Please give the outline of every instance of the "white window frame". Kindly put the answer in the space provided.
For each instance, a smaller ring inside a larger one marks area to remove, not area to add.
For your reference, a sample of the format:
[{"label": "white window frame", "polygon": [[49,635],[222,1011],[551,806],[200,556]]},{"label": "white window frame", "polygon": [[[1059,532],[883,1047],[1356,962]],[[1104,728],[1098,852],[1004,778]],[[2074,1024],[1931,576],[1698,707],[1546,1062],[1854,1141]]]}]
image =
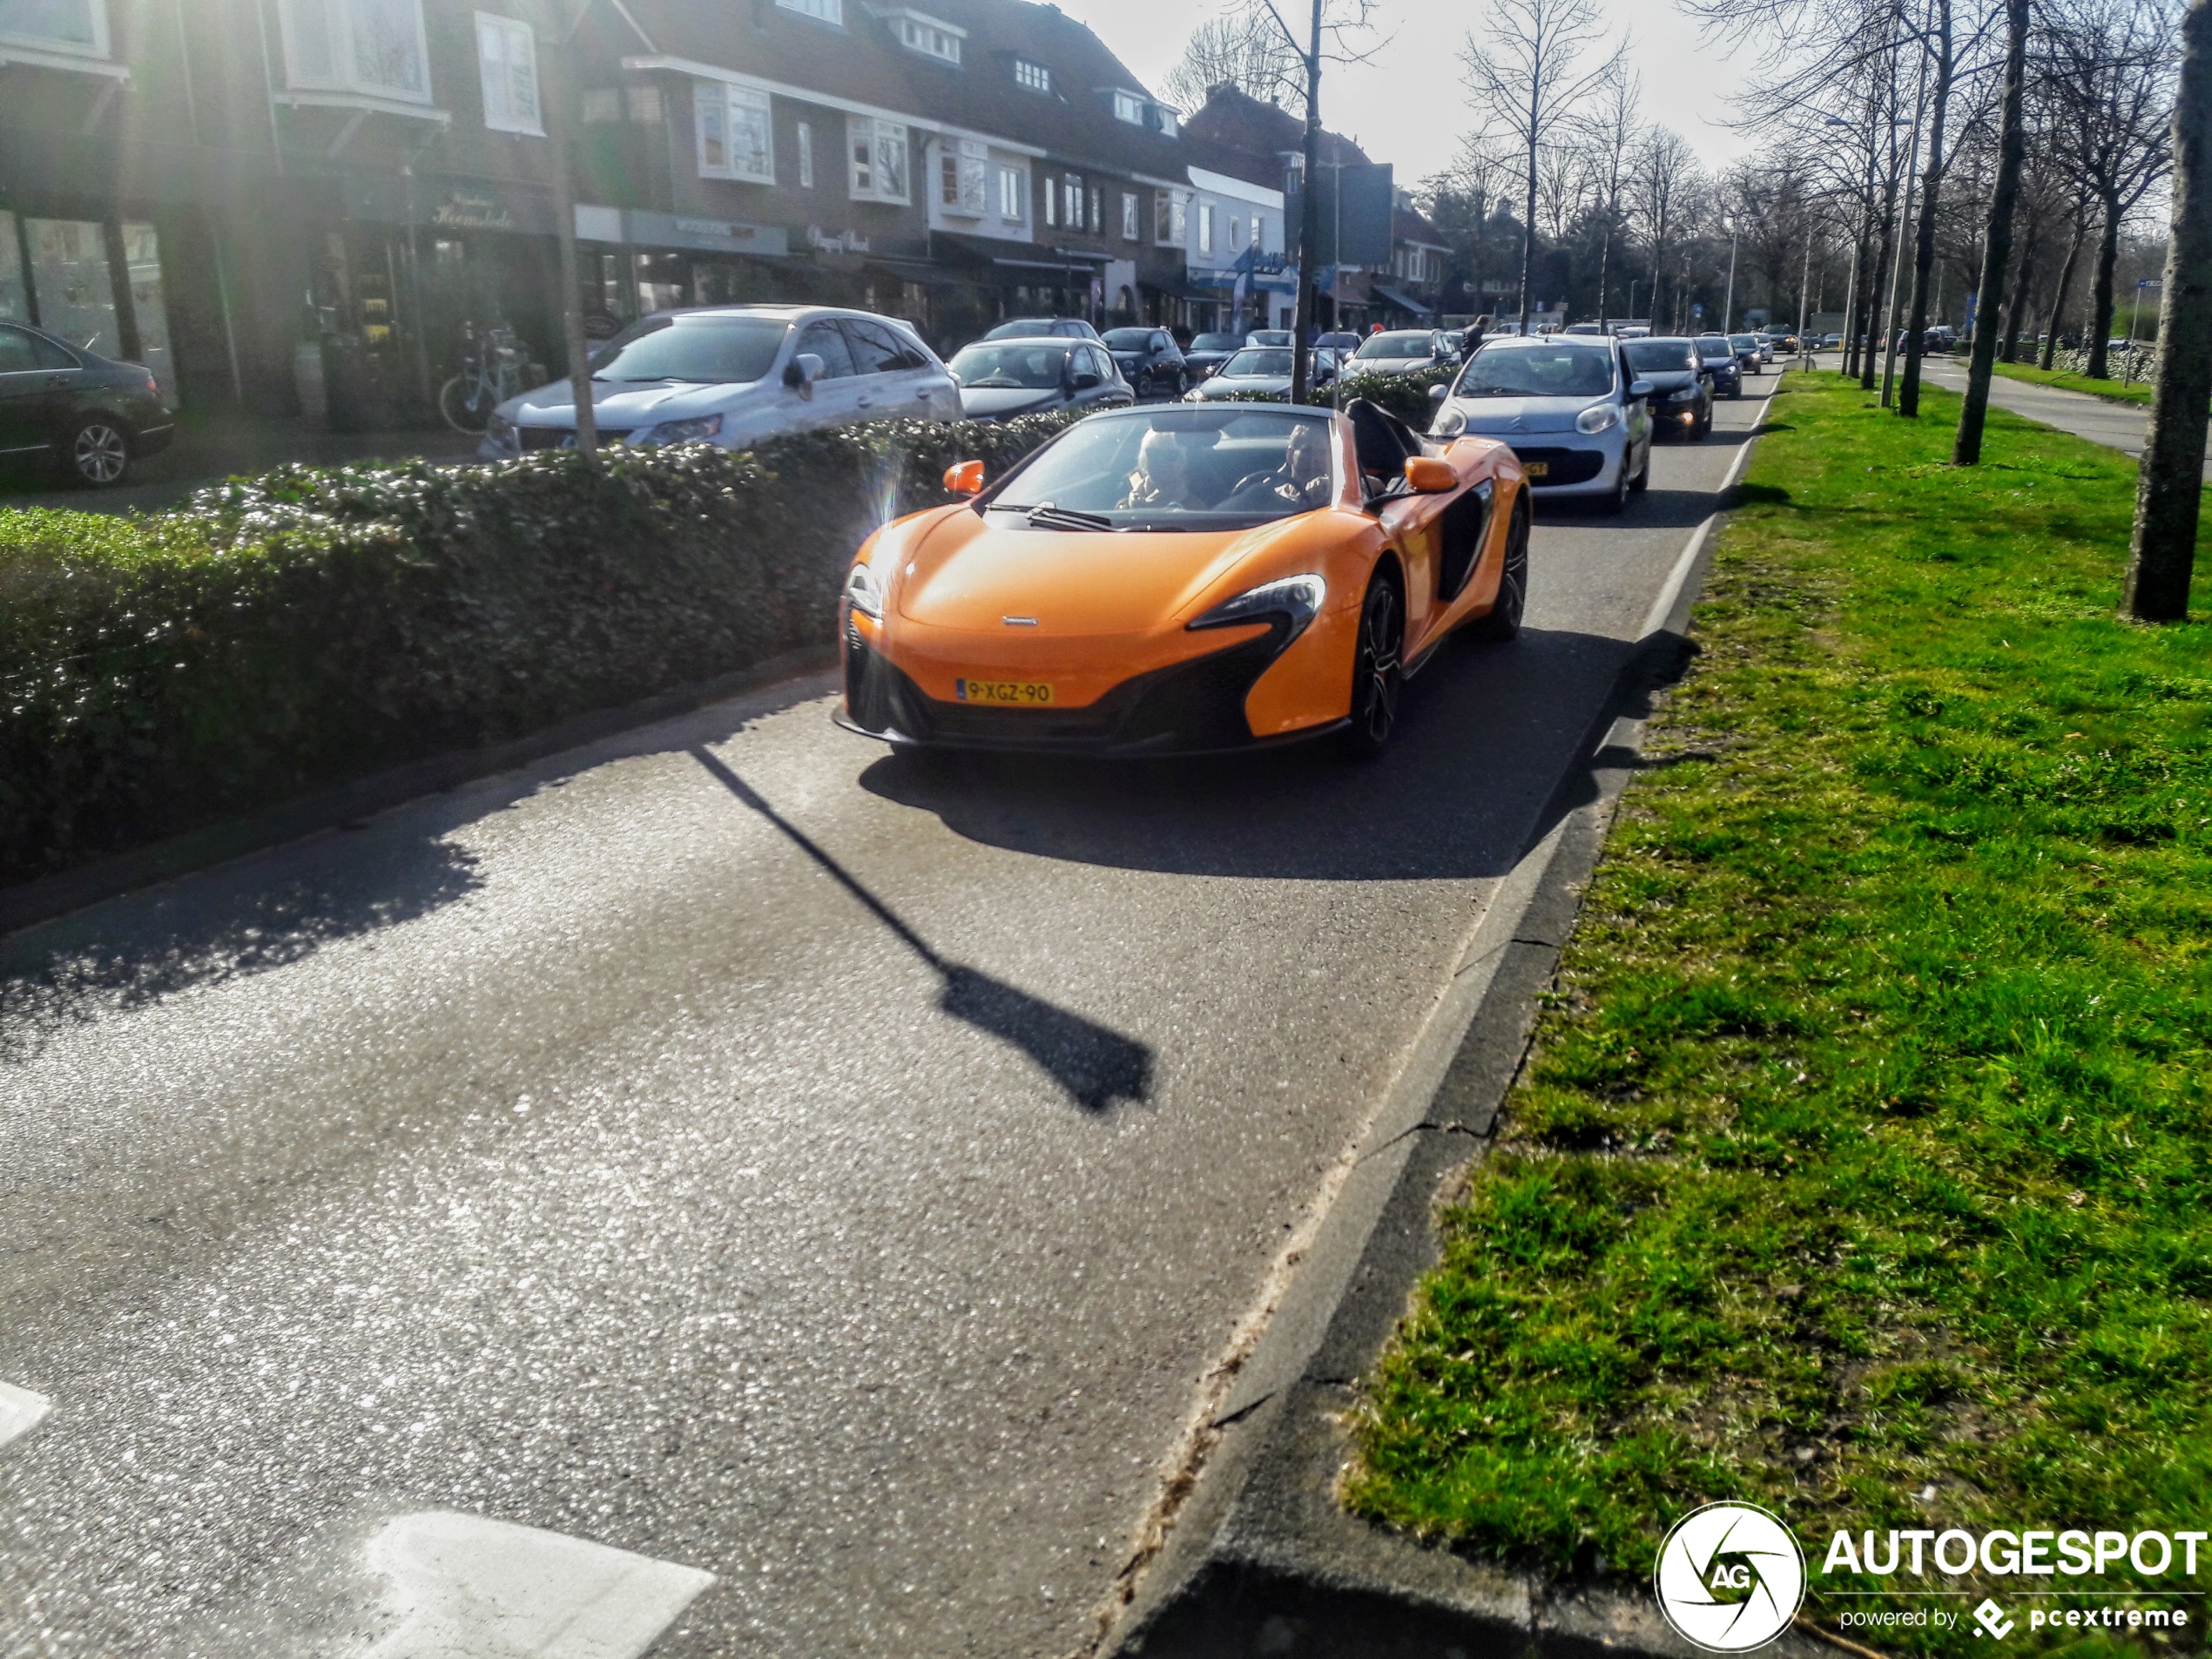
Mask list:
[{"label": "white window frame", "polygon": [[1184,247],[1188,233],[1188,214],[1190,198],[1186,192],[1163,189],[1156,199],[1154,222],[1155,246]]},{"label": "white window frame", "polygon": [[[775,181],[772,109],[770,94],[759,89],[717,80],[696,79],[693,84],[695,149],[699,178],[773,185]],[[753,165],[741,166],[737,139],[741,118],[749,125],[757,123],[758,156]],[[725,160],[716,165],[709,157],[710,127],[718,132]]]},{"label": "white window frame", "polygon": [[1214,205],[1210,202],[1200,204],[1197,227],[1197,250],[1202,255],[1214,253],[1216,213]]},{"label": "white window frame", "polygon": [[1113,111],[1116,118],[1136,125],[1144,125],[1144,101],[1136,94],[1117,90],[1112,93]]},{"label": "white window frame", "polygon": [[962,44],[966,30],[918,12],[900,12],[890,15],[894,34],[904,47],[921,56],[956,67],[962,62]]},{"label": "white window frame", "polygon": [[939,142],[938,204],[947,212],[981,219],[988,215],[989,205],[989,168],[988,145],[979,140],[944,138]]},{"label": "white window frame", "polygon": [[106,59],[111,57],[111,40],[105,0],[87,0],[93,41],[90,45],[62,37],[35,34],[14,30],[0,30],[0,43],[11,44],[37,51],[52,52],[77,57]]},{"label": "white window frame", "polygon": [[842,0],[774,0],[779,8],[838,27],[843,27]]},{"label": "white window frame", "polygon": [[1064,175],[1060,184],[1063,193],[1062,206],[1062,219],[1066,229],[1079,231],[1084,228],[1083,214],[1084,193],[1082,180],[1080,175],[1071,172]]},{"label": "white window frame", "polygon": [[815,188],[815,183],[812,127],[810,123],[801,122],[796,124],[796,139],[799,187],[808,189]]},{"label": "white window frame", "polygon": [[[338,92],[395,103],[429,105],[432,101],[431,71],[421,0],[413,0],[415,53],[421,73],[421,89],[412,90],[361,79],[358,57],[354,50],[353,0],[281,0],[280,10],[288,90]],[[320,77],[300,68],[297,19],[301,10],[309,7],[321,13],[334,53],[343,53],[346,68],[342,71]]]},{"label": "white window frame", "polygon": [[1043,226],[1048,228],[1057,228],[1060,223],[1059,211],[1061,200],[1062,181],[1041,173]]},{"label": "white window frame", "polygon": [[[906,125],[851,113],[846,117],[848,192],[851,199],[908,206],[912,199],[912,149]],[[882,147],[887,143],[898,145],[905,187],[895,193],[883,187]],[[868,145],[867,163],[860,162],[856,153],[863,141]]]},{"label": "white window frame", "polygon": [[1139,195],[1134,192],[1123,192],[1122,195],[1122,233],[1123,241],[1136,242],[1141,240],[1141,204]]},{"label": "white window frame", "polygon": [[[527,22],[501,14],[479,10],[475,13],[481,86],[483,100],[485,125],[488,130],[539,137],[545,137],[534,30]],[[513,111],[515,59],[511,54],[519,40],[526,57],[530,112],[526,116]],[[502,37],[502,56],[496,64],[484,54],[488,34]]]},{"label": "white window frame", "polygon": [[1052,92],[1051,72],[1049,67],[1025,58],[1016,57],[1014,61],[1014,78],[1018,85],[1041,94],[1049,95]]},{"label": "white window frame", "polygon": [[1027,222],[1028,173],[1025,168],[1001,163],[997,169],[999,185],[999,217],[1003,222],[1017,224]]}]

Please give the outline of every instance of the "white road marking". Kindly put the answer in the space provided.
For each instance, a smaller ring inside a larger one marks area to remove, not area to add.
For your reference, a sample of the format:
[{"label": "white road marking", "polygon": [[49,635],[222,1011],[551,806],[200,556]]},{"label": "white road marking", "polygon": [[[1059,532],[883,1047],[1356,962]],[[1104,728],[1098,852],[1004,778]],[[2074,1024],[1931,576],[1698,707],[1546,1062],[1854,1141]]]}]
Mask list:
[{"label": "white road marking", "polygon": [[433,1511],[401,1516],[381,1527],[367,1546],[369,1566],[391,1579],[390,1599],[401,1621],[363,1659],[637,1659],[714,1579],[713,1575],[561,1534],[452,1512]]},{"label": "white road marking", "polygon": [[0,1447],[30,1431],[50,1411],[50,1402],[44,1396],[0,1381]]},{"label": "white road marking", "polygon": [[[1703,521],[1676,562],[1638,632],[1638,639],[1648,637],[1664,627],[1711,531],[1718,515],[1712,513]],[[1723,498],[1734,489],[1749,461],[1756,441],[1748,438],[1741,446],[1717,492]]]}]

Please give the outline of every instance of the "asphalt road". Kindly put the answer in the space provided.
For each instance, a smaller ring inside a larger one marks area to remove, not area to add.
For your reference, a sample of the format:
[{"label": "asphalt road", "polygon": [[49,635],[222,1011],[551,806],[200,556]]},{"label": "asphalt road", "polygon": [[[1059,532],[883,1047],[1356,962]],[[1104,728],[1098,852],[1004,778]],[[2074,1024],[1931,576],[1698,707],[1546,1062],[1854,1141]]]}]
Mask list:
[{"label": "asphalt road", "polygon": [[[1513,645],[1454,644],[1409,688],[1400,746],[1366,770],[1305,752],[1132,770],[977,762],[923,770],[832,727],[823,677],[650,728],[14,936],[0,952],[0,1380],[51,1401],[49,1415],[0,1450],[0,1655],[415,1654],[372,1571],[435,1542],[437,1510],[542,1529],[715,1575],[653,1650],[663,1655],[1062,1655],[1080,1643],[1211,1365],[1359,1134],[1497,881],[1525,846],[1666,577],[1761,410],[1770,377],[1723,409],[1712,441],[1656,451],[1654,487],[1621,521],[1540,508],[1527,631]],[[590,1575],[547,1565],[532,1595]],[[512,1638],[471,1654],[556,1651]]]}]

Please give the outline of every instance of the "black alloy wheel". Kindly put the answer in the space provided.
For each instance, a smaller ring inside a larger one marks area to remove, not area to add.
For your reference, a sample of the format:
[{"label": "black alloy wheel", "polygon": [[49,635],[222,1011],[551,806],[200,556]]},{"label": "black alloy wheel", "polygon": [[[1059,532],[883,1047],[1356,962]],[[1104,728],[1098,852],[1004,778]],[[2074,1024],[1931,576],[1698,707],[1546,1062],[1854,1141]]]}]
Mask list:
[{"label": "black alloy wheel", "polygon": [[1372,759],[1386,752],[1394,730],[1403,681],[1402,664],[1403,610],[1397,588],[1388,575],[1379,573],[1372,580],[1362,608],[1355,651],[1350,726],[1346,733],[1346,747],[1354,758]]},{"label": "black alloy wheel", "polygon": [[65,454],[76,478],[91,488],[102,489],[114,486],[123,481],[131,462],[129,436],[118,424],[104,417],[93,417],[79,423],[69,439]]},{"label": "black alloy wheel", "polygon": [[1531,523],[1527,496],[1518,496],[1508,528],[1499,591],[1492,610],[1475,621],[1468,630],[1477,638],[1502,641],[1515,637],[1521,631],[1526,607]]}]

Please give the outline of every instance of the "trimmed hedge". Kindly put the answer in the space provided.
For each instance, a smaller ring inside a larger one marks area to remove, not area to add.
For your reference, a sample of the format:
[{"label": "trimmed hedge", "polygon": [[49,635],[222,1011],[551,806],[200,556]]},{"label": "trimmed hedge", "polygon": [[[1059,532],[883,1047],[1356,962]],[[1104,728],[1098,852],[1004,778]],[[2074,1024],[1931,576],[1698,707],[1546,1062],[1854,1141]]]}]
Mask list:
[{"label": "trimmed hedge", "polygon": [[994,476],[1069,422],[1055,414],[994,425],[891,422],[783,439],[737,456],[707,447],[604,452],[596,467],[570,450],[479,466],[293,467],[199,491],[185,510],[144,519],[32,511],[0,515],[0,883],[21,880],[415,759],[517,736],[572,715],[625,703],[833,638],[834,597],[851,552],[878,523],[948,501],[941,475],[954,461],[980,457]]}]

